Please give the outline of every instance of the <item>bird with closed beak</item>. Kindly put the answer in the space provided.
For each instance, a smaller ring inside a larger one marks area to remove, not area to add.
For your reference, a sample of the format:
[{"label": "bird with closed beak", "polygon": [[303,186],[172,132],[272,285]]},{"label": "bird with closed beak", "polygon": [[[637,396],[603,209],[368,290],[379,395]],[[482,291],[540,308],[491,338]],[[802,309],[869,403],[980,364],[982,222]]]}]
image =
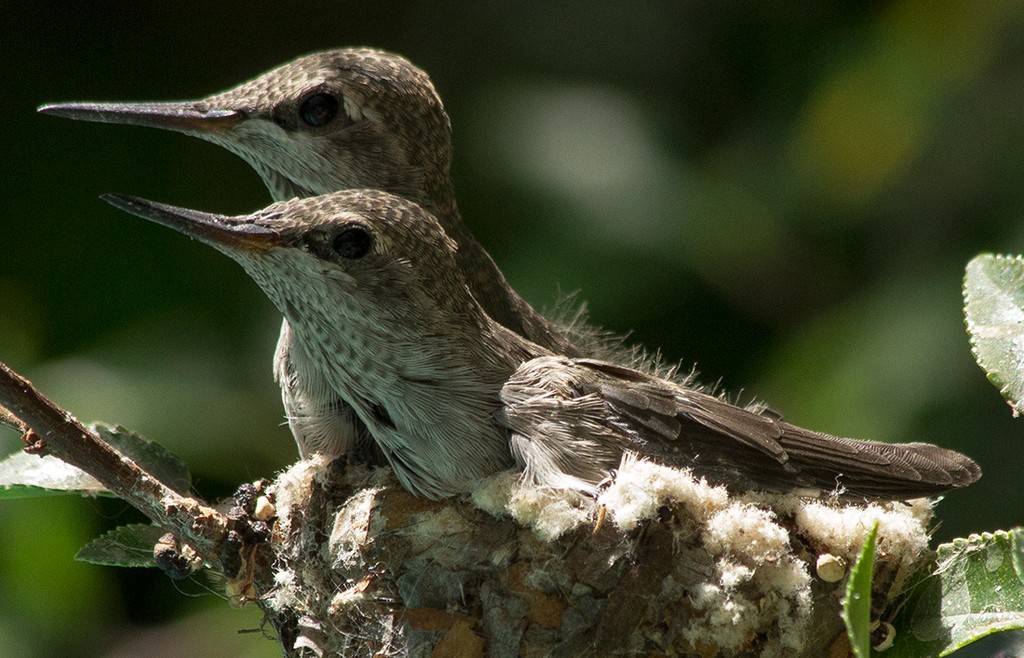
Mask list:
[{"label": "bird with closed beak", "polygon": [[[837,437],[800,428],[767,411],[734,406],[721,398],[611,362],[561,355],[528,340],[492,319],[475,296],[458,261],[458,246],[435,217],[415,203],[378,190],[348,190],[324,196],[280,202],[248,216],[228,217],[173,207],[132,197],[108,195],[104,199],[121,209],[172,228],[211,245],[239,263],[287,319],[293,343],[301,348],[318,380],[349,407],[366,430],[360,437],[380,450],[404,487],[414,494],[435,499],[472,490],[481,479],[515,466],[530,485],[595,492],[628,454],[693,471],[694,475],[736,491],[761,490],[873,500],[932,496],[973,483],[981,471],[967,456],[927,443],[890,444]],[[333,444],[348,450],[360,447],[347,440]]]}]

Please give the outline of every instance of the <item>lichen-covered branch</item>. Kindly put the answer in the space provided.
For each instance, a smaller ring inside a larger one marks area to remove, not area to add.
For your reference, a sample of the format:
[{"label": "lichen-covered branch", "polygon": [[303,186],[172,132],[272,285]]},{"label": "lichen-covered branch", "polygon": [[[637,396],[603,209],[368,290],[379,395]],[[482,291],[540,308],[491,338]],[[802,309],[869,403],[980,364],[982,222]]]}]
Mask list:
[{"label": "lichen-covered branch", "polygon": [[20,432],[24,433],[27,429],[27,428],[22,421],[4,407],[0,406],[0,424],[6,425]]},{"label": "lichen-covered branch", "polygon": [[27,451],[53,455],[93,476],[109,490],[141,511],[155,523],[175,532],[181,540],[191,546],[206,563],[217,566],[222,562],[222,546],[229,532],[229,520],[225,515],[193,498],[178,494],[86,428],[68,412],[60,408],[33,387],[31,383],[0,361],[0,407],[4,408],[27,429],[24,435]]},{"label": "lichen-covered branch", "polygon": [[815,656],[846,649],[839,612],[846,570],[871,527],[879,523],[879,551],[875,571],[872,620],[887,621],[887,603],[904,588],[905,575],[926,558],[931,506],[925,501],[851,505],[836,499],[814,500],[776,494],[732,495],[681,470],[628,459],[597,497],[525,485],[515,473],[504,473],[483,482],[472,496],[433,501],[413,496],[398,484],[389,469],[350,464],[345,471],[319,456],[298,463],[269,483],[243,484],[226,514],[174,492],[33,389],[30,383],[0,363],[0,404],[27,426],[28,449],[50,453],[87,472],[176,536],[160,539],[157,562],[176,568],[185,543],[205,562],[228,576],[226,591],[233,604],[258,603],[287,656],[486,656],[558,655]]}]

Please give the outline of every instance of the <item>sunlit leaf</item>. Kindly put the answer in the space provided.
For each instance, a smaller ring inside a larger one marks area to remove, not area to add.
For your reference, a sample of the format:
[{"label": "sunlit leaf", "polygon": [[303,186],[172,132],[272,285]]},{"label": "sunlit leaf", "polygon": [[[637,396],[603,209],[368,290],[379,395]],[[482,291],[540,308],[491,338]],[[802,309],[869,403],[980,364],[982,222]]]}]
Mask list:
[{"label": "sunlit leaf", "polygon": [[1015,415],[1019,415],[1024,407],[1024,258],[985,254],[975,257],[967,266],[964,284],[965,314],[973,352],[976,360],[988,377],[1008,401]]},{"label": "sunlit leaf", "polygon": [[[51,495],[109,495],[107,489],[93,477],[53,456],[39,456],[18,452],[0,462],[0,500]],[[171,488],[181,493],[187,493],[191,482],[189,470],[182,460],[158,444],[118,426],[110,427],[96,423],[90,429],[149,473]]]},{"label": "sunlit leaf", "polygon": [[1024,628],[1024,582],[1021,567],[1024,562],[1024,530],[1016,529],[972,536],[942,545],[937,549],[936,563],[924,567],[932,572],[920,580],[910,593],[899,614],[893,621],[896,630],[895,645],[884,654],[887,658],[919,658],[925,656],[945,656],[984,636],[1001,631]]},{"label": "sunlit leaf", "polygon": [[843,619],[848,631],[852,650],[857,658],[870,658],[871,644],[871,605],[872,579],[878,524],[876,523],[865,540],[858,558],[851,571],[843,603]]},{"label": "sunlit leaf", "polygon": [[90,495],[108,494],[107,490],[93,477],[53,456],[38,456],[20,452],[10,455],[0,463],[0,499],[9,499],[67,494]]}]

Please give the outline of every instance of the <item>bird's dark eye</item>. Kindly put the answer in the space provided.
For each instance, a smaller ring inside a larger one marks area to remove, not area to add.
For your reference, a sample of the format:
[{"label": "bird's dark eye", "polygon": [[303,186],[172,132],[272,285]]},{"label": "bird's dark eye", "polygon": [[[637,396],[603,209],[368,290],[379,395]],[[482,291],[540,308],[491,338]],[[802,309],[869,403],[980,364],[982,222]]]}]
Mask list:
[{"label": "bird's dark eye", "polygon": [[301,105],[299,111],[300,117],[307,125],[315,127],[320,127],[328,124],[337,116],[339,108],[338,100],[331,94],[321,92],[313,95],[306,99]]},{"label": "bird's dark eye", "polygon": [[359,259],[366,255],[372,246],[372,237],[363,227],[349,227],[338,233],[332,240],[332,247],[339,256],[346,259]]}]

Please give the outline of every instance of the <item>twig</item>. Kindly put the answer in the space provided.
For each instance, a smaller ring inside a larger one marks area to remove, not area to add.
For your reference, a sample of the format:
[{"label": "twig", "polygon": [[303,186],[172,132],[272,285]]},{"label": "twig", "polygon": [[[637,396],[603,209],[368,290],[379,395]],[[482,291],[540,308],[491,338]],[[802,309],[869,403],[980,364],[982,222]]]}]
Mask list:
[{"label": "twig", "polygon": [[0,406],[0,424],[8,426],[24,434],[28,429],[22,421],[4,407]]},{"label": "twig", "polygon": [[230,521],[225,515],[193,498],[181,496],[87,429],[69,413],[61,409],[34,388],[29,381],[0,361],[0,408],[5,408],[23,428],[27,451],[51,454],[93,476],[113,493],[141,511],[155,523],[176,533],[183,542],[189,544],[206,563],[221,567],[223,560],[222,547],[230,529]]}]

